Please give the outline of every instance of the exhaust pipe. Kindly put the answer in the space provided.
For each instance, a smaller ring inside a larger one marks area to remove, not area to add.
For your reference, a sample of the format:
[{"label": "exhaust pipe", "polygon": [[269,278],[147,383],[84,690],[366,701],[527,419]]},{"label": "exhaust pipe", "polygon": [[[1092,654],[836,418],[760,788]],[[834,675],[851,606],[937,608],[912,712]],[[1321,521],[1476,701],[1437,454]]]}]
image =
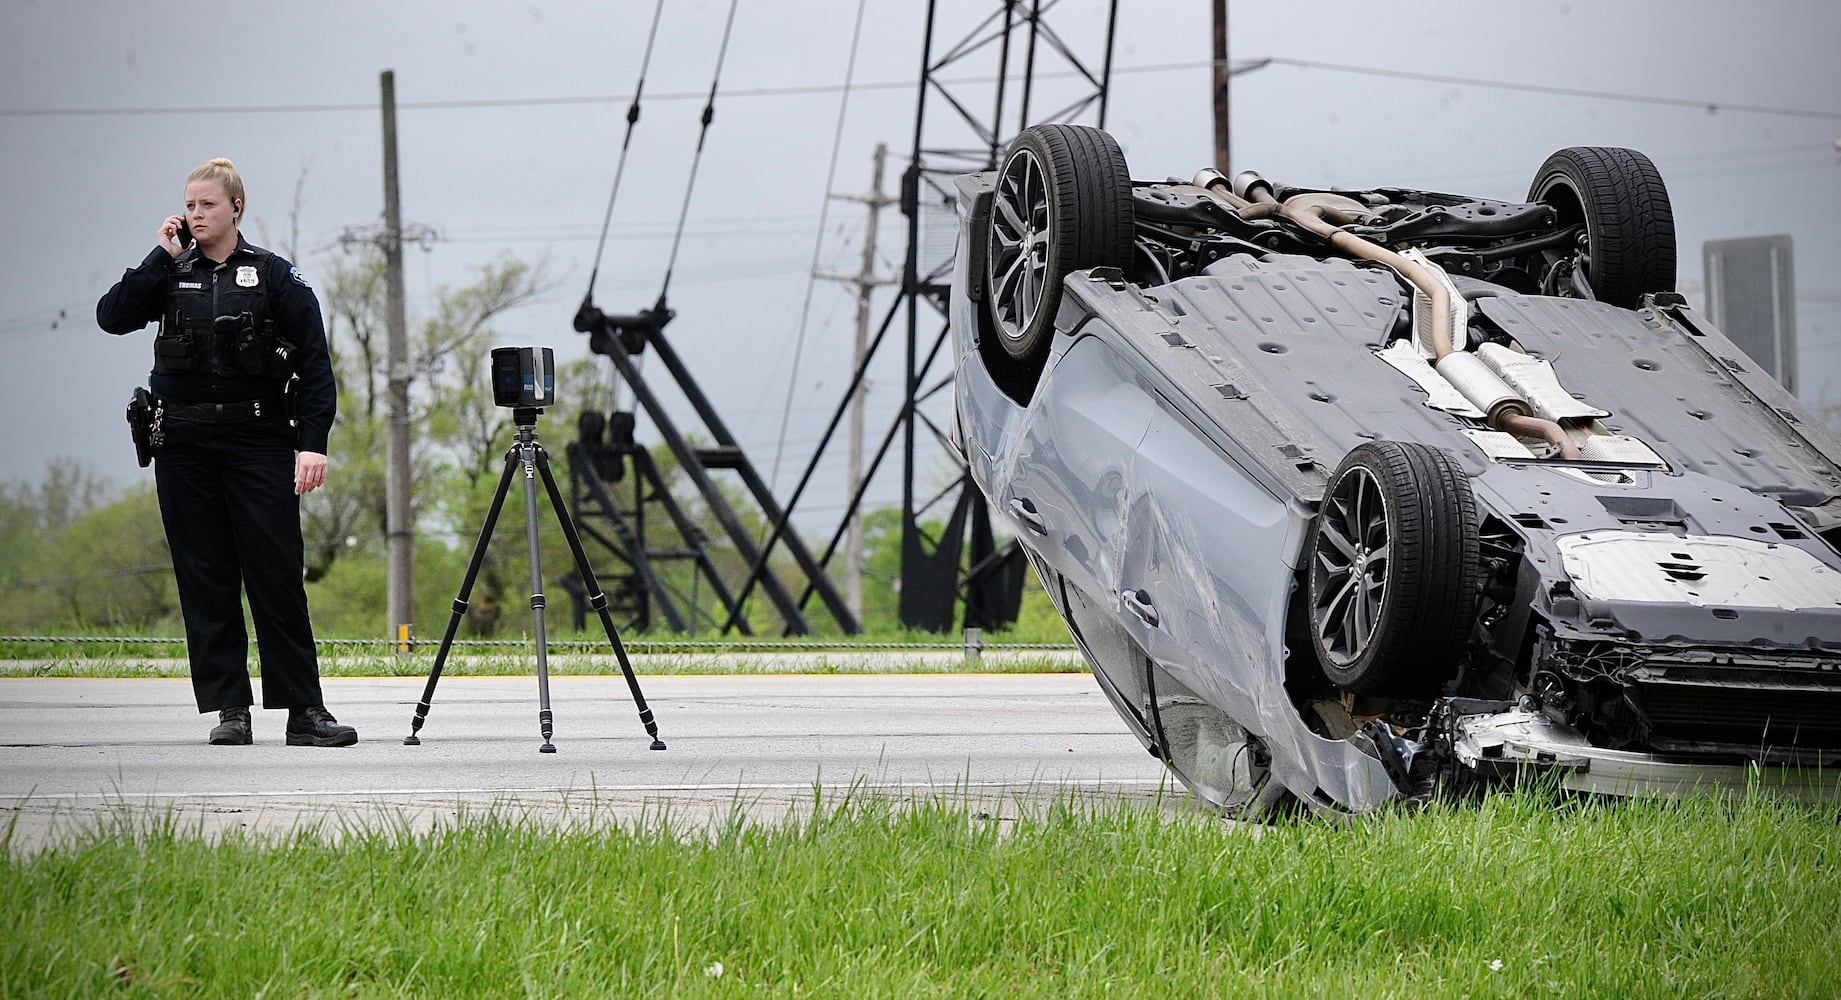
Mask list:
[{"label": "exhaust pipe", "polygon": [[1461,393],[1466,400],[1483,412],[1488,423],[1493,427],[1499,427],[1503,418],[1511,415],[1532,416],[1533,412],[1530,404],[1524,399],[1480,358],[1464,351],[1455,351],[1436,361],[1435,371]]},{"label": "exhaust pipe", "polygon": [[[1435,369],[1481,412],[1491,427],[1519,436],[1546,441],[1563,459],[1578,460],[1583,456],[1559,423],[1533,415],[1532,406],[1475,355],[1455,350],[1451,338],[1452,320],[1464,305],[1429,263],[1421,263],[1348,232],[1340,227],[1371,219],[1369,207],[1349,197],[1327,193],[1306,193],[1293,196],[1276,207],[1276,214],[1321,237],[1346,254],[1388,265],[1425,296],[1430,305],[1428,324]],[[1235,192],[1250,195],[1255,202],[1254,212],[1265,206],[1259,196],[1274,200],[1270,185],[1250,170],[1234,178]]]},{"label": "exhaust pipe", "polygon": [[1278,203],[1271,184],[1255,171],[1247,170],[1235,176],[1231,183],[1232,192],[1238,197],[1253,203]]},{"label": "exhaust pipe", "polygon": [[1212,167],[1205,167],[1197,172],[1190,183],[1202,188],[1229,207],[1238,212],[1251,207],[1252,203],[1234,193],[1232,182],[1218,170]]},{"label": "exhaust pipe", "polygon": [[[1286,201],[1278,208],[1278,214],[1305,229],[1328,240],[1333,247],[1352,256],[1379,262],[1393,269],[1427,297],[1432,307],[1430,321],[1432,346],[1435,360],[1443,359],[1453,351],[1449,335],[1452,312],[1450,297],[1442,282],[1422,264],[1347,232],[1339,227],[1371,218],[1372,214],[1366,205],[1344,196],[1329,194],[1300,194]],[[1265,190],[1270,195],[1269,184]]]}]

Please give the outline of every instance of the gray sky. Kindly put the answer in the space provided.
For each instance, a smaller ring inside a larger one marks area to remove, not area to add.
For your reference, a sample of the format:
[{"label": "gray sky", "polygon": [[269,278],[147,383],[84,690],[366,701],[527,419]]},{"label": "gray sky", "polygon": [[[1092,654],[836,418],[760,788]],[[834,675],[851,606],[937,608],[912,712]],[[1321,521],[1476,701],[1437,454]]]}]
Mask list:
[{"label": "gray sky", "polygon": [[[212,155],[233,158],[249,186],[245,235],[283,252],[291,241],[309,278],[323,271],[344,228],[378,222],[382,203],[378,72],[396,71],[404,220],[442,233],[432,250],[406,255],[411,323],[439,285],[457,286],[501,252],[548,260],[562,287],[502,320],[503,342],[551,346],[564,358],[587,353],[568,321],[586,286],[654,3],[310,2],[177,7],[103,0],[0,0],[0,166],[7,239],[0,318],[5,435],[0,479],[37,479],[49,458],[70,455],[123,484],[140,479],[120,413],[149,366],[151,331],[111,338],[94,327],[95,299],[150,248],[159,220],[179,207],[185,172]],[[1232,58],[1277,61],[1234,79],[1234,166],[1298,185],[1411,186],[1520,200],[1544,156],[1568,144],[1626,145],[1647,151],[1668,181],[1678,222],[1683,281],[1699,282],[1703,240],[1785,232],[1794,238],[1804,400],[1841,401],[1841,60],[1841,6],[1826,0],[1763,0],[1740,7],[1706,0],[1529,0],[1514,4],[1448,0],[1382,5],[1316,0],[1234,0]],[[835,201],[817,244],[856,4],[845,0],[742,0],[672,286],[673,342],[763,471],[771,467],[787,413],[781,494],[804,467],[847,379],[854,308],[845,288],[819,281],[800,337],[810,263],[855,272],[862,248],[862,208]],[[729,3],[673,0],[665,11],[594,297],[609,312],[650,305],[660,284]],[[1195,0],[1123,0],[1108,121],[1138,177],[1186,176],[1211,159],[1208,4]],[[841,194],[866,191],[873,145],[890,145],[889,191],[911,152],[925,3],[869,0],[833,185]],[[1047,21],[1097,69],[1106,6],[1094,0],[1061,0]],[[834,523],[843,496],[841,441],[802,510],[817,527]],[[935,54],[998,6],[994,0],[942,0]],[[877,370],[871,428],[883,426],[898,404],[900,351],[887,349]],[[929,99],[927,146],[964,144],[943,101]],[[879,240],[889,274],[904,252],[905,221],[888,210]],[[965,79],[993,73],[993,61],[973,58],[944,75]],[[1033,107],[1045,113],[1070,84],[1043,82]],[[546,418],[544,438],[559,448],[574,420]],[[870,495],[887,503],[900,495],[893,466]],[[303,184],[296,233],[288,215],[295,183]],[[330,488],[338,489],[336,429]]]}]

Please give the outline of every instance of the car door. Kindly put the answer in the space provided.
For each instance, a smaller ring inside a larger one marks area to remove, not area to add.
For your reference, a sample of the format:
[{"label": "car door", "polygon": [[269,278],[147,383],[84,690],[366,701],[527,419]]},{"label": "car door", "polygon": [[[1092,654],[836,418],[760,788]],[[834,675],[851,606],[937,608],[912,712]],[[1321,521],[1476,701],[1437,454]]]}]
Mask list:
[{"label": "car door", "polygon": [[1129,366],[1100,337],[1082,336],[1046,372],[1031,403],[997,498],[1006,518],[1041,559],[1086,594],[1107,601],[1116,596],[1119,558],[1124,541],[1124,517],[1129,497],[1128,472],[1156,408],[1131,377]]},{"label": "car door", "polygon": [[1156,387],[1143,385],[1143,393],[1153,407],[1150,422],[1131,462],[1118,593],[1128,632],[1163,669],[1257,732],[1263,711],[1290,710],[1283,686],[1283,628],[1303,520],[1219,449]]}]

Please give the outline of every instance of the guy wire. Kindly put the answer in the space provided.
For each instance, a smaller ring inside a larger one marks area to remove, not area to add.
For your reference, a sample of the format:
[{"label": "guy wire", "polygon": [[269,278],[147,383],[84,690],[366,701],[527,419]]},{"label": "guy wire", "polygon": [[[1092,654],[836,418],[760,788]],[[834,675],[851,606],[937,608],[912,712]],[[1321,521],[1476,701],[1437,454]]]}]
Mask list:
[{"label": "guy wire", "polygon": [[593,289],[604,249],[610,222],[635,125],[640,116],[641,102],[646,76],[661,18],[664,0],[658,0],[645,49],[633,98],[626,115],[627,127],[617,163],[616,173],[607,203],[600,235],[588,285],[588,297],[592,298]]},{"label": "guy wire", "polygon": [[701,130],[691,166],[679,218],[658,300],[661,305],[666,301],[666,295],[675,265],[675,260],[679,249],[694,186],[709,127],[713,119],[713,106],[739,0],[732,0],[726,23],[707,101],[701,117]]}]

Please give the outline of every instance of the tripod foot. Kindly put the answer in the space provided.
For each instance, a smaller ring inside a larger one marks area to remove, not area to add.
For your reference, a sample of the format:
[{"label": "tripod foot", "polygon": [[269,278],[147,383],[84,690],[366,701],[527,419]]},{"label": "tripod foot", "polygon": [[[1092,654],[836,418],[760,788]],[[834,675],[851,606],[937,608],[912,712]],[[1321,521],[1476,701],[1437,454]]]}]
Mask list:
[{"label": "tripod foot", "polygon": [[539,748],[540,753],[552,754],[557,752],[557,748],[551,743],[547,741]]},{"label": "tripod foot", "polygon": [[410,746],[418,746],[422,744],[418,736],[412,734],[404,738],[403,745]]},{"label": "tripod foot", "polygon": [[662,751],[667,749],[666,745],[661,739],[654,738],[650,746],[650,749],[656,751]]}]

